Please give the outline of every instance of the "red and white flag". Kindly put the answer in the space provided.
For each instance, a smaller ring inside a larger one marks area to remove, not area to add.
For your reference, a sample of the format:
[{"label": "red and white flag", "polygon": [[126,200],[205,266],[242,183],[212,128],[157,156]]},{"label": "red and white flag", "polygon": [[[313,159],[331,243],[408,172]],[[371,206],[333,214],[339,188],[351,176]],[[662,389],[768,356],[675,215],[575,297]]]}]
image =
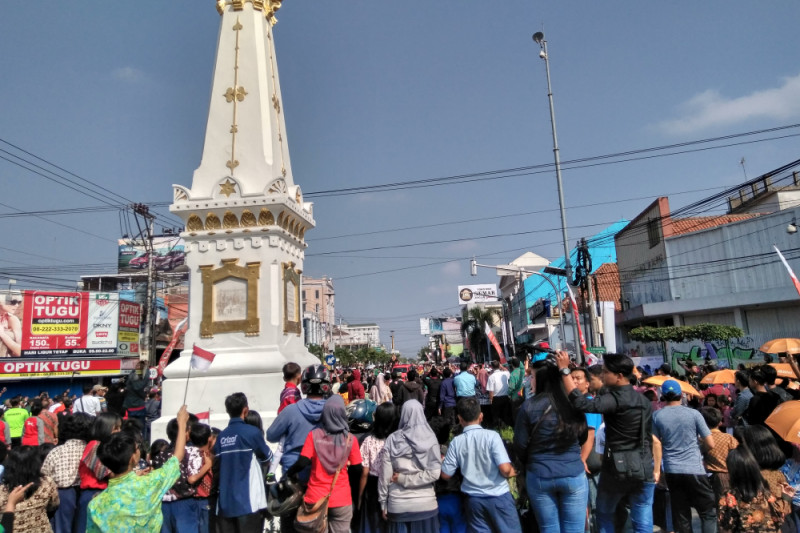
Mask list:
[{"label": "red and white flag", "polygon": [[157,367],[158,377],[162,376],[164,370],[168,364],[172,353],[174,349],[181,337],[186,331],[188,328],[188,316],[176,325],[172,339],[162,354]]},{"label": "red and white flag", "polygon": [[497,352],[501,363],[506,363],[505,357],[499,344],[497,339],[488,323],[489,322],[484,322],[485,326],[485,332],[487,336]]},{"label": "red and white flag", "polygon": [[798,293],[800,296],[800,282],[790,266],[781,252],[777,247],[778,246],[772,245],[778,255],[781,261],[787,270]]},{"label": "red and white flag", "polygon": [[210,366],[214,359],[216,354],[194,345],[191,360],[191,368],[202,372],[207,370]]},{"label": "red and white flag", "polygon": [[199,422],[206,425],[210,425],[210,410],[208,411],[194,414],[197,416]]},{"label": "red and white flag", "polygon": [[573,314],[577,327],[578,331],[580,347],[581,347],[581,353],[585,355],[587,352],[585,339],[580,325],[580,320],[579,313],[576,300],[569,284],[570,283],[566,283],[567,288],[569,295]]}]

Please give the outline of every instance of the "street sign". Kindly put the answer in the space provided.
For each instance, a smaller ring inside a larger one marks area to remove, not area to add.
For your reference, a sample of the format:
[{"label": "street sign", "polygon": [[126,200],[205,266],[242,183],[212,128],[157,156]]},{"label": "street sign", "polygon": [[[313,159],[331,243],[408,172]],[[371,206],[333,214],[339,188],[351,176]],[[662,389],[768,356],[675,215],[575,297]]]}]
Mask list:
[{"label": "street sign", "polygon": [[155,367],[150,367],[148,372],[150,381],[151,380],[153,380],[157,379],[158,375],[158,369]]},{"label": "street sign", "polygon": [[607,349],[604,347],[590,347],[589,346],[588,351],[596,355],[603,355],[607,353]]},{"label": "street sign", "polygon": [[336,359],[334,355],[333,354],[329,354],[325,356],[325,360],[326,364],[330,366],[334,366],[336,363]]}]

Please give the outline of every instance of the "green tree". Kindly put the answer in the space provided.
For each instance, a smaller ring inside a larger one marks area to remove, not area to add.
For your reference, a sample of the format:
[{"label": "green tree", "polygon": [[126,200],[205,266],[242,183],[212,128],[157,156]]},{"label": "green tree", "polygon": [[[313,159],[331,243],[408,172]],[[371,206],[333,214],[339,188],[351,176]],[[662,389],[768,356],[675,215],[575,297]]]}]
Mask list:
[{"label": "green tree", "polygon": [[475,361],[480,361],[491,360],[492,356],[487,347],[487,336],[485,333],[485,324],[493,325],[495,319],[501,317],[500,311],[494,308],[486,308],[475,306],[468,310],[464,309],[462,316],[461,333],[467,338],[469,345],[469,350]]},{"label": "green tree", "polygon": [[684,342],[694,340],[699,340],[703,342],[720,341],[728,343],[731,338],[739,338],[744,337],[745,333],[741,328],[716,324],[701,324],[693,326],[678,326],[656,327],[643,326],[632,329],[629,333],[630,339],[640,342],[657,342],[661,344],[664,357],[667,358],[666,342]]},{"label": "green tree", "polygon": [[324,351],[323,347],[315,344],[311,344],[307,346],[308,351],[313,355],[317,356],[318,358],[322,359],[323,355],[324,355]]}]

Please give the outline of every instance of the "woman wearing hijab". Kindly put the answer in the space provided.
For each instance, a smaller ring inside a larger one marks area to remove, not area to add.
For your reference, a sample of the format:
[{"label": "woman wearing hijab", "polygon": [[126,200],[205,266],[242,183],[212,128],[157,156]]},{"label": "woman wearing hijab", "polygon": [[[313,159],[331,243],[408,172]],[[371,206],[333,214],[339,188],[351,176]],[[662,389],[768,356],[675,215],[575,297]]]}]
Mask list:
[{"label": "woman wearing hijab", "polygon": [[[297,474],[310,465],[311,472],[304,498],[305,504],[312,505],[330,494],[328,505],[328,533],[348,533],[353,514],[351,490],[347,470],[348,465],[361,465],[361,456],[357,440],[351,436],[348,430],[349,426],[343,398],[339,395],[333,395],[326,402],[323,408],[319,427],[311,431],[306,439],[298,460],[287,472],[287,476],[296,479]],[[337,478],[335,474],[341,469]],[[333,487],[334,476],[336,481]]]},{"label": "woman wearing hijab", "polygon": [[370,399],[380,405],[384,403],[392,401],[392,394],[390,389],[386,382],[384,374],[379,373],[375,381],[375,383],[370,390]]},{"label": "woman wearing hijab", "polygon": [[434,490],[434,482],[440,477],[441,467],[441,456],[439,444],[435,435],[426,421],[422,404],[416,400],[408,400],[403,405],[398,430],[388,437],[382,455],[381,473],[378,484],[379,500],[384,517],[389,521],[389,533],[435,533],[439,531],[438,508]]}]

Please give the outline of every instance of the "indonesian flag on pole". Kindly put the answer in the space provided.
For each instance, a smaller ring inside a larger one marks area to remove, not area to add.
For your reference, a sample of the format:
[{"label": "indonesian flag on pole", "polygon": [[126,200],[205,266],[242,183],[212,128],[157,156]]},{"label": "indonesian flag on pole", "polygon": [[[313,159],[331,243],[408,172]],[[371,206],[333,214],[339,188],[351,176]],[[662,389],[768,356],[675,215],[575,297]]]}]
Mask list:
[{"label": "indonesian flag on pole", "polygon": [[202,372],[207,370],[210,366],[214,359],[216,354],[194,345],[191,360],[191,368]]},{"label": "indonesian flag on pole", "polygon": [[209,411],[199,413],[195,413],[198,419],[198,423],[199,422],[206,425],[210,425],[210,409]]},{"label": "indonesian flag on pole", "polygon": [[489,322],[484,322],[485,326],[485,332],[487,336],[497,352],[501,363],[506,363],[505,357],[499,344],[497,339],[488,323]]},{"label": "indonesian flag on pole", "polygon": [[772,245],[778,255],[781,261],[787,270],[798,293],[800,296],[800,282],[790,266],[781,252],[777,247],[778,246]]},{"label": "indonesian flag on pole", "polygon": [[169,362],[171,355],[181,336],[185,333],[188,328],[188,316],[176,325],[172,339],[162,354],[157,367],[158,376],[163,375],[163,372]]},{"label": "indonesian flag on pole", "polygon": [[576,300],[569,284],[570,283],[566,283],[570,299],[572,310],[577,326],[581,351],[585,355],[587,352],[585,339],[580,325],[580,320],[579,313]]}]

